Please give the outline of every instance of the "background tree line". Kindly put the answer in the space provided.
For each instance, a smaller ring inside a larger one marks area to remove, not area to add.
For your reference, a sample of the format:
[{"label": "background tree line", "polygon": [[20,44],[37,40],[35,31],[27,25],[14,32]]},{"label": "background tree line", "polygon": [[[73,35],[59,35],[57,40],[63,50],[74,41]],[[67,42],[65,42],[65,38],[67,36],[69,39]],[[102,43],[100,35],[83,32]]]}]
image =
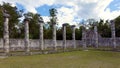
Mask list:
[{"label": "background tree line", "polygon": [[[2,12],[2,8],[1,10],[2,7],[7,10],[10,15],[9,27],[10,37],[11,38],[24,38],[24,23],[20,21],[21,14],[19,14],[24,12],[20,10],[18,10],[16,6],[14,7],[12,7],[10,3],[2,3],[4,4],[0,5],[0,38],[3,38],[3,24],[4,20]],[[36,14],[29,12],[27,13],[31,14],[32,18],[29,24],[30,38],[31,39],[38,39],[39,37],[39,25],[38,20],[38,16],[37,12]],[[103,22],[105,21],[101,19],[99,22],[96,22],[97,24],[98,31],[101,36],[104,37],[111,37],[111,30],[109,22],[107,21]],[[46,23],[50,26],[47,29],[45,25],[44,27],[44,39],[52,39],[52,24],[51,26],[52,19],[50,19],[50,21]],[[118,17],[113,20],[115,20],[115,24],[116,36],[119,37],[120,37],[120,16],[118,16]],[[67,33],[66,37],[67,35],[67,39],[71,40],[72,38],[72,33],[71,26],[69,24],[69,22],[66,28]],[[75,32],[76,34],[76,40],[80,40],[82,36],[82,30],[81,25],[78,29],[77,27]],[[62,34],[63,34],[62,28],[63,27],[57,29],[57,38],[58,40],[62,40],[62,36],[63,38]],[[93,29],[94,26],[93,23],[89,23],[89,26],[91,26],[87,29]],[[53,11],[53,10],[50,9],[50,11]],[[58,11],[56,10],[55,10],[56,13]],[[53,7],[52,9],[54,9]],[[50,16],[52,16],[51,14]]]}]

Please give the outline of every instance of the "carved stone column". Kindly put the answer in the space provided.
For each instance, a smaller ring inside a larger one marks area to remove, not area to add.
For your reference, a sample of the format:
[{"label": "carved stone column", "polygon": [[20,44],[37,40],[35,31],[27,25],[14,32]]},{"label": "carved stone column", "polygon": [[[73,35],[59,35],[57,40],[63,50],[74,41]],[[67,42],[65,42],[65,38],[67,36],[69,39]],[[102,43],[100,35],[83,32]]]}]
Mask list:
[{"label": "carved stone column", "polygon": [[85,49],[87,49],[86,42],[86,29],[83,25],[82,27],[82,37],[83,45],[83,49],[87,50]]},{"label": "carved stone column", "polygon": [[25,30],[25,49],[26,53],[29,53],[30,49],[29,46],[29,20],[25,19],[24,18]]},{"label": "carved stone column", "polygon": [[73,45],[74,49],[76,49],[76,45],[75,34],[75,25],[73,25],[71,26],[72,30],[72,35]]},{"label": "carved stone column", "polygon": [[116,48],[116,42],[115,29],[115,21],[112,20],[110,21],[111,25],[111,30],[112,34],[111,32],[112,36],[113,48]]},{"label": "carved stone column", "polygon": [[57,46],[56,37],[56,23],[53,23],[53,45],[55,52],[57,50]]},{"label": "carved stone column", "polygon": [[39,37],[40,39],[39,40],[40,50],[44,50],[44,46],[43,39],[43,25],[44,23],[42,17],[39,16]]},{"label": "carved stone column", "polygon": [[9,25],[8,27],[9,17],[10,17],[9,14],[5,13],[3,13],[4,17],[4,25],[3,38],[3,43],[4,51],[7,55],[8,54],[10,50],[9,47],[10,49],[9,42]]},{"label": "carved stone column", "polygon": [[67,24],[65,24],[67,23],[63,24],[63,47],[65,51],[66,49],[66,28]]},{"label": "carved stone column", "polygon": [[25,45],[25,49],[26,53],[29,53],[30,52],[29,39],[29,22],[31,18],[32,18],[30,14],[24,14],[25,20],[24,18],[24,22],[25,26],[24,25],[25,29],[25,42],[24,40]]},{"label": "carved stone column", "polygon": [[98,35],[97,26],[95,24],[94,28],[95,38],[95,47],[98,48]]}]

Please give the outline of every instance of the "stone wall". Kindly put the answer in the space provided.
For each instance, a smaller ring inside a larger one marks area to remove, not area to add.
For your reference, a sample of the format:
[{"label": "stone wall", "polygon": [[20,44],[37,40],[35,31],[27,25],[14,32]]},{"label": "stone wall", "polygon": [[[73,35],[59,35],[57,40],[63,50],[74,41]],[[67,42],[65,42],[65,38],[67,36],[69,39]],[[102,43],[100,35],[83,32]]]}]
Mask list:
[{"label": "stone wall", "polygon": [[[112,38],[102,38],[100,39],[99,40],[99,45],[104,46],[113,46],[113,42]],[[116,38],[116,45],[119,46],[120,46],[120,38]]]},{"label": "stone wall", "polygon": [[[10,39],[10,50],[14,50],[12,51],[19,50],[25,50],[24,41],[24,39]],[[103,38],[99,39],[99,46],[113,46],[113,43],[111,38]],[[30,49],[32,50],[41,48],[39,46],[39,39],[30,39]],[[44,48],[53,48],[54,47],[51,39],[47,40],[48,39],[44,40]],[[66,43],[67,48],[69,48],[73,47],[73,40],[67,40]],[[87,39],[87,42],[86,42],[88,46],[92,46],[96,43],[94,43],[94,39]],[[63,41],[61,40],[57,40],[57,47],[63,47]],[[83,42],[81,41],[83,40],[76,40],[76,43],[77,47],[81,47]],[[0,39],[0,49],[3,50],[3,39]],[[120,46],[120,41],[119,43],[120,39],[120,38],[116,38],[117,47],[118,46]]]},{"label": "stone wall", "polygon": [[[98,41],[98,45],[101,46],[113,46],[113,42],[112,38],[99,38]],[[89,46],[94,46],[95,44],[95,40],[93,39],[87,39],[86,44]],[[116,38],[116,45],[119,46],[120,46],[120,38]]]},{"label": "stone wall", "polygon": [[[12,51],[19,50],[25,50],[24,41],[24,39],[10,39],[10,50],[14,50]],[[30,39],[30,45],[29,43],[30,47],[31,50],[37,49],[36,50],[40,48],[39,45],[39,39]],[[53,43],[52,39],[46,40],[48,39],[44,40],[44,48],[53,48],[54,47],[52,41]],[[72,47],[73,47],[73,41],[71,40],[67,40],[66,43],[67,48]],[[57,40],[57,47],[61,47],[62,49],[63,45],[63,41],[61,40]],[[82,41],[78,40],[76,40],[76,45],[78,46],[82,45]],[[0,39],[0,49],[3,49],[3,39]]]}]

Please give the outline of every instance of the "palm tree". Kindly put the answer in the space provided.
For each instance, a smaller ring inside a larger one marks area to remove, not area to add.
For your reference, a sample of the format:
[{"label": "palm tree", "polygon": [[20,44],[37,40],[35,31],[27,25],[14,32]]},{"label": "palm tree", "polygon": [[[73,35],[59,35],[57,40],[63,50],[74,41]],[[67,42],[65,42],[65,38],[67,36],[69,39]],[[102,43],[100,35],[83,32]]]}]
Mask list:
[{"label": "palm tree", "polygon": [[52,26],[53,34],[53,42],[54,50],[57,50],[56,45],[57,47],[56,38],[56,28],[57,18],[56,13],[57,15],[57,10],[54,8],[53,8],[49,10],[50,14],[50,26]]},{"label": "palm tree", "polygon": [[44,22],[42,17],[39,15],[38,16],[39,28],[39,35],[40,41],[39,39],[40,43],[39,41],[40,47],[41,49],[39,50],[44,50],[44,49],[43,45],[44,47],[43,42],[43,26]]}]

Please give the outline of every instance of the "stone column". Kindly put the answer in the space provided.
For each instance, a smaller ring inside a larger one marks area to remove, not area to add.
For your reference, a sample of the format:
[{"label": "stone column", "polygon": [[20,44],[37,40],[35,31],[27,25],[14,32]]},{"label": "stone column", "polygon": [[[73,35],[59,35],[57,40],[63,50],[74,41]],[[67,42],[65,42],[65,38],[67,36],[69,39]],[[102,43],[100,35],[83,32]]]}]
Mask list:
[{"label": "stone column", "polygon": [[83,45],[83,49],[86,50],[87,49],[86,42],[86,29],[83,25],[82,28],[82,37]]},{"label": "stone column", "polygon": [[39,20],[39,33],[40,31],[39,36],[40,39],[39,40],[40,50],[44,50],[44,46],[43,39],[43,25],[44,23],[42,17],[40,17]]},{"label": "stone column", "polygon": [[28,14],[24,14],[25,20],[24,18],[24,22],[25,26],[24,25],[25,29],[25,42],[24,40],[25,49],[26,53],[29,53],[30,52],[29,39],[29,22],[31,18],[32,20],[32,18],[31,14],[27,13]]},{"label": "stone column", "polygon": [[5,13],[3,13],[5,20],[4,21],[4,25],[3,38],[3,43],[4,51],[7,55],[8,54],[10,50],[9,47],[10,49],[9,42],[9,25],[8,27],[9,17],[10,17],[9,14]]},{"label": "stone column", "polygon": [[25,42],[24,40],[25,44],[25,49],[26,53],[29,53],[30,50],[29,45],[29,20],[28,19],[24,19],[25,29]]},{"label": "stone column", "polygon": [[56,23],[53,23],[53,46],[55,51],[57,50],[57,46],[56,48],[57,45],[56,38]]},{"label": "stone column", "polygon": [[75,34],[75,25],[70,26],[72,27],[72,35],[73,45],[74,49],[76,49],[76,45]]},{"label": "stone column", "polygon": [[95,24],[94,28],[95,38],[95,47],[98,48],[98,35],[97,26]]},{"label": "stone column", "polygon": [[111,32],[112,36],[113,48],[116,48],[116,42],[115,29],[115,21],[112,20],[110,21],[111,25],[111,30],[112,34]]},{"label": "stone column", "polygon": [[63,47],[65,51],[66,49],[66,28],[67,24],[65,24],[67,23],[63,24]]}]

